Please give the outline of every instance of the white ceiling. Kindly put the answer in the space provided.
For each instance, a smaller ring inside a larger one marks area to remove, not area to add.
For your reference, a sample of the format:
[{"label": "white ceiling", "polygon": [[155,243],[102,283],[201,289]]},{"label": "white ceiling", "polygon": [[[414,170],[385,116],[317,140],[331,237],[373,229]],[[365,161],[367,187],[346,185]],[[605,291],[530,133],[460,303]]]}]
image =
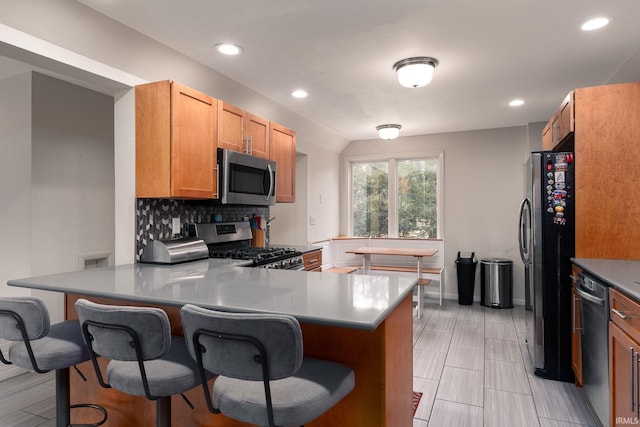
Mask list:
[{"label": "white ceiling", "polygon": [[[402,124],[401,136],[512,126],[548,120],[568,91],[574,88],[624,80],[640,80],[640,0],[268,0],[78,0],[84,4],[202,63],[351,140],[376,138],[375,126],[384,123]],[[392,66],[398,60],[414,56],[432,56],[440,61],[432,84],[422,88],[408,89],[398,85]],[[585,19],[601,15],[612,17],[612,24],[601,30],[585,34],[578,28]],[[213,45],[221,42],[235,42],[245,49],[239,57],[225,57],[213,51]],[[290,93],[298,88],[306,89],[310,96],[303,100],[291,98]],[[527,102],[522,108],[512,108],[507,105],[512,98],[522,98]]]}]

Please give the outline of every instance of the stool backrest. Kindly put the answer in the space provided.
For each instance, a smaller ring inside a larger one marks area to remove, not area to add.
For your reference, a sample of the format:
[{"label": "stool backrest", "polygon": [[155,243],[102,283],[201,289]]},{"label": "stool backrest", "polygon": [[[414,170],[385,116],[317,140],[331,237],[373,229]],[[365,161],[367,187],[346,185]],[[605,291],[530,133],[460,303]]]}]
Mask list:
[{"label": "stool backrest", "polygon": [[[301,366],[303,357],[303,345],[301,329],[297,319],[287,315],[265,314],[231,313],[206,309],[188,304],[181,309],[181,314],[185,338],[190,353],[197,361],[200,356],[205,370],[221,375],[247,380],[264,381],[264,373],[256,343],[264,348],[268,362],[268,380],[284,378],[295,374]],[[194,347],[194,337],[200,347]]]},{"label": "stool backrest", "polygon": [[96,303],[83,299],[76,300],[75,306],[83,331],[87,331],[91,336],[91,343],[87,343],[96,354],[115,360],[128,361],[134,361],[138,360],[133,339],[133,335],[139,343],[142,360],[150,360],[159,358],[167,353],[171,345],[170,325],[167,314],[159,308],[106,305]]},{"label": "stool backrest", "polygon": [[39,339],[45,336],[49,333],[50,325],[50,320],[47,308],[42,299],[35,297],[2,297],[0,300],[0,338],[12,341],[23,341],[23,336],[21,331],[17,325],[16,315],[22,319],[28,339],[31,340]]}]

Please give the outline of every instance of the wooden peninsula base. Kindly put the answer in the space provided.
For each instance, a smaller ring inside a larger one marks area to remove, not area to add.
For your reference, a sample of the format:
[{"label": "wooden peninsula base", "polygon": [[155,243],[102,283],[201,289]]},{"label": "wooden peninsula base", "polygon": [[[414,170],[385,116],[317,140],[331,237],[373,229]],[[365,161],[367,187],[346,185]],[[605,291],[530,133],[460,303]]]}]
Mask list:
[{"label": "wooden peninsula base", "polygon": [[[410,427],[412,423],[412,383],[413,379],[412,346],[412,297],[410,293],[374,331],[304,323],[302,325],[305,355],[341,362],[354,368],[356,383],[353,391],[333,409],[306,427],[358,426],[369,427]],[[107,426],[155,426],[155,403],[141,397],[133,397],[112,389],[103,389],[98,384],[90,361],[79,366],[89,381],[84,382],[77,374],[71,373],[71,403],[99,403],[109,412]],[[201,388],[196,388],[185,394],[197,408],[192,411],[179,395],[172,398],[172,424],[177,427],[210,426],[245,426],[249,425],[218,415],[210,414],[205,405]],[[99,303],[126,305],[144,305],[127,301],[70,294],[65,294],[65,314],[67,319],[77,319],[74,304],[77,299],[82,297]],[[168,313],[174,335],[183,335],[178,306],[159,306]],[[75,410],[71,417],[73,423],[90,422],[89,415]]]}]

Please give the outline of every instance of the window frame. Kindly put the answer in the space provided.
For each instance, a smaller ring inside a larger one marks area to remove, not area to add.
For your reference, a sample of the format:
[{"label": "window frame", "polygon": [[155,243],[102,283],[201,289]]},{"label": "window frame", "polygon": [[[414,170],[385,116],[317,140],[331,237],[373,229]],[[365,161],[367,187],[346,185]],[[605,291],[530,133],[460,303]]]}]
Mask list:
[{"label": "window frame", "polygon": [[353,186],[352,167],[354,163],[377,162],[388,162],[389,177],[394,179],[389,179],[389,197],[388,206],[389,212],[388,225],[389,229],[388,238],[398,238],[398,197],[397,186],[398,182],[397,169],[397,161],[410,160],[437,159],[437,235],[433,238],[443,238],[444,222],[444,217],[443,213],[444,205],[444,151],[438,152],[406,153],[395,155],[380,154],[372,155],[360,155],[346,156],[344,159],[344,169],[343,173],[346,178],[346,193],[343,199],[346,207],[345,211],[346,215],[345,220],[347,235],[353,236]]}]

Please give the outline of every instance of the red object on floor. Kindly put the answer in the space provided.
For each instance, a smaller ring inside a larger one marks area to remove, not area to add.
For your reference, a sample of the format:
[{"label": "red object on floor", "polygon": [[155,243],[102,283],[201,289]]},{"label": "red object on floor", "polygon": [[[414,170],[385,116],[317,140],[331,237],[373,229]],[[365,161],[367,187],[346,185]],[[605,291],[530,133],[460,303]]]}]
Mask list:
[{"label": "red object on floor", "polygon": [[421,392],[412,391],[413,411],[413,415],[415,415],[416,410],[418,406],[423,393]]}]

